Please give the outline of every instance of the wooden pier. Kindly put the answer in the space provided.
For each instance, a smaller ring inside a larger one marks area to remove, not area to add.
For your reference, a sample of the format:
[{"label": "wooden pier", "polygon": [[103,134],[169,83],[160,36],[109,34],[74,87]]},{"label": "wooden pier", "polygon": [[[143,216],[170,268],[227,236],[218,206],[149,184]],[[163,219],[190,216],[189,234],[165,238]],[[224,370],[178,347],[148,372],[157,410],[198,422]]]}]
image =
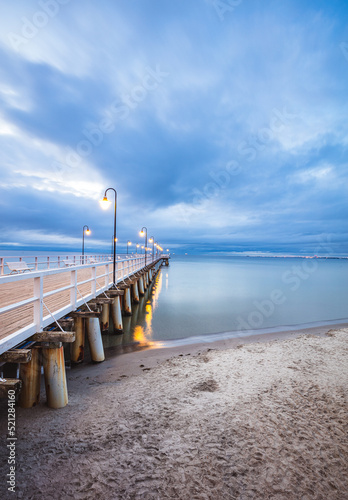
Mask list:
[{"label": "wooden pier", "polygon": [[[123,330],[122,315],[132,315],[132,302],[139,303],[139,296],[143,295],[163,263],[167,264],[169,256],[148,258],[145,266],[145,256],[138,255],[116,260],[116,284],[112,283],[113,271],[113,263],[108,260],[102,260],[87,264],[75,260],[75,265],[63,268],[59,267],[0,276],[0,367],[5,364],[7,376],[0,380],[0,395],[5,394],[8,389],[15,387],[20,394],[19,402],[24,408],[37,404],[40,391],[41,365],[44,370],[47,402],[50,407],[58,408],[66,405],[68,400],[65,372],[63,343],[69,342],[71,346],[71,361],[77,363],[83,360],[85,331],[88,338],[92,360],[98,362],[105,360],[101,335],[102,331],[108,331],[110,320],[118,334]],[[13,349],[17,346],[22,345],[26,340],[28,349]],[[20,378],[16,377],[18,363],[20,363]]]}]

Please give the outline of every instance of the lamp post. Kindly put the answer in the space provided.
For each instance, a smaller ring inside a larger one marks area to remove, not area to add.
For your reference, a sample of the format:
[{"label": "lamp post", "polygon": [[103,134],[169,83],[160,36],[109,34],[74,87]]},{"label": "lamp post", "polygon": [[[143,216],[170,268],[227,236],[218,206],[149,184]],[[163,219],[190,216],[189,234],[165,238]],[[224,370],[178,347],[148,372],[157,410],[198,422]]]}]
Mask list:
[{"label": "lamp post", "polygon": [[[147,246],[147,229],[146,227],[142,227],[142,230],[140,232],[140,236],[144,236],[145,234],[145,265],[146,267],[146,262],[147,258],[146,254]],[[145,233],[144,231],[145,229]]]},{"label": "lamp post", "polygon": [[89,235],[91,232],[88,226],[86,225],[84,225],[83,228],[82,245],[82,264],[84,264],[84,238],[85,234]]},{"label": "lamp post", "polygon": [[155,242],[154,240],[154,236],[151,236],[149,240],[150,243],[152,243],[152,260],[154,260],[154,246]]},{"label": "lamp post", "polygon": [[128,254],[128,249],[131,244],[131,242],[129,239],[127,242],[127,256]]},{"label": "lamp post", "polygon": [[108,188],[107,190],[106,188],[104,195],[103,200],[100,201],[100,204],[103,209],[108,209],[111,203],[111,202],[107,197],[107,191],[111,190],[114,191],[115,196],[114,207],[114,224],[113,245],[113,285],[115,288],[116,284],[116,240],[116,221],[117,199],[117,191],[113,188]]},{"label": "lamp post", "polygon": [[138,244],[136,244],[136,255],[138,252],[138,248],[141,246]]}]

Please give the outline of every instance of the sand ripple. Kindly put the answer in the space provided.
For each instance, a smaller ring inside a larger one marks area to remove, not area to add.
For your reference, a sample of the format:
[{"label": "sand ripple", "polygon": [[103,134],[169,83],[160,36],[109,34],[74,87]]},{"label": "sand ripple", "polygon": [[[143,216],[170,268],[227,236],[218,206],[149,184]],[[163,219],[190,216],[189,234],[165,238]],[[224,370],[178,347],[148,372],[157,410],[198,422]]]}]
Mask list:
[{"label": "sand ripple", "polygon": [[173,358],[138,377],[124,378],[121,383],[111,375],[102,381],[92,380],[89,390],[82,394],[76,390],[70,397],[69,405],[65,410],[55,411],[44,408],[19,413],[20,437],[18,444],[18,498],[31,499],[164,499],[202,500],[210,499],[343,500],[348,498],[347,437],[347,352],[348,330],[340,330],[322,338],[307,335],[293,340],[247,345],[237,349],[221,351],[210,350],[199,355]]}]

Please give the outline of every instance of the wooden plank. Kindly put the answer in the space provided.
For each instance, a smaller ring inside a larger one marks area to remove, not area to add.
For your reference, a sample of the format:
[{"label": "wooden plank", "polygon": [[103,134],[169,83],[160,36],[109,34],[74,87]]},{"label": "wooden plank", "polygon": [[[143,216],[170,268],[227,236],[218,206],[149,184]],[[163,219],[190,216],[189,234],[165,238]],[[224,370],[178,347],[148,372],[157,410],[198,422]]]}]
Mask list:
[{"label": "wooden plank", "polygon": [[58,322],[60,326],[64,329],[64,327],[69,327],[73,325],[74,319],[72,318],[66,318],[62,319],[59,319]]},{"label": "wooden plank", "polygon": [[93,299],[89,301],[89,304],[108,304],[112,303],[112,298],[102,297],[100,298]]},{"label": "wooden plank", "polygon": [[0,355],[0,362],[21,363],[28,363],[31,359],[31,350],[29,349],[12,349]]},{"label": "wooden plank", "polygon": [[22,385],[22,381],[18,379],[0,379],[0,397],[3,398],[7,398],[8,396],[8,390],[13,390],[17,391],[21,389]]},{"label": "wooden plank", "polygon": [[35,334],[31,337],[33,341],[40,342],[74,342],[75,338],[75,332],[69,332],[63,331],[65,332],[57,331],[43,331]]},{"label": "wooden plank", "polygon": [[124,290],[107,290],[106,293],[108,296],[112,297],[121,296],[119,295],[124,295]]},{"label": "wooden plank", "polygon": [[70,314],[73,317],[81,317],[86,318],[95,317],[99,317],[101,313],[96,311],[75,311]]}]

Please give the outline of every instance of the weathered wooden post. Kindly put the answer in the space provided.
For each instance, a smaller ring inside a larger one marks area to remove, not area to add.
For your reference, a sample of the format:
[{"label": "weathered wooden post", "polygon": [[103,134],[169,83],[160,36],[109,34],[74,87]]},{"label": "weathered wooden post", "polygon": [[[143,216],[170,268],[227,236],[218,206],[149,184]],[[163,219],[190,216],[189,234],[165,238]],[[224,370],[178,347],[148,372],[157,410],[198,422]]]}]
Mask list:
[{"label": "weathered wooden post", "polygon": [[[11,349],[5,352],[0,355],[0,362],[5,364],[3,370],[4,374],[4,378],[1,382],[0,390],[1,396],[5,395],[7,390],[12,389],[17,391],[22,387],[18,401],[20,405],[25,408],[33,406],[39,402],[40,390],[40,359],[38,349],[35,347],[35,354],[33,349]],[[19,363],[19,380],[17,377],[17,371]]]},{"label": "weathered wooden post", "polygon": [[143,296],[145,294],[143,278],[143,276],[142,274],[139,278],[138,282],[139,288],[139,292],[140,296]]},{"label": "weathered wooden post", "polygon": [[133,315],[132,314],[131,299],[130,286],[127,286],[124,291],[124,314],[127,316]]},{"label": "weathered wooden post", "polygon": [[47,403],[50,408],[61,408],[67,405],[68,401],[68,396],[66,378],[64,355],[63,346],[61,342],[56,343],[49,343],[47,347],[46,346],[42,348],[42,352],[45,384]]},{"label": "weathered wooden post", "polygon": [[91,354],[91,358],[93,362],[101,362],[105,360],[104,350],[103,345],[100,326],[99,317],[90,317],[86,319],[87,323],[87,333],[90,349]]},{"label": "weathered wooden post", "polygon": [[138,285],[138,281],[137,279],[134,283],[133,281],[132,288],[133,296],[133,300],[135,303],[139,303],[139,292]]},{"label": "weathered wooden post", "polygon": [[25,408],[30,408],[40,403],[41,374],[41,353],[39,347],[33,347],[31,350],[31,358],[29,362],[20,364],[20,372],[19,376],[22,381],[22,387],[18,401],[20,407]]},{"label": "weathered wooden post", "polygon": [[107,333],[109,329],[109,315],[110,313],[109,308],[110,310],[109,305],[108,303],[104,303],[102,306],[101,321],[101,331]]},{"label": "weathered wooden post", "polygon": [[119,333],[123,331],[123,325],[121,309],[121,303],[120,305],[121,300],[121,296],[115,296],[111,305],[111,313],[113,322],[114,330]]},{"label": "weathered wooden post", "polygon": [[74,321],[75,341],[71,343],[70,352],[70,356],[71,362],[76,364],[82,362],[84,359],[85,335],[85,326],[83,317],[74,317]]},{"label": "weathered wooden post", "polygon": [[45,382],[47,403],[50,408],[63,408],[68,402],[68,396],[66,378],[63,346],[62,342],[74,342],[75,338],[75,332],[67,332],[63,331],[42,331],[33,335],[31,339],[36,342],[43,342],[42,347],[42,362],[44,370],[44,376]]}]

